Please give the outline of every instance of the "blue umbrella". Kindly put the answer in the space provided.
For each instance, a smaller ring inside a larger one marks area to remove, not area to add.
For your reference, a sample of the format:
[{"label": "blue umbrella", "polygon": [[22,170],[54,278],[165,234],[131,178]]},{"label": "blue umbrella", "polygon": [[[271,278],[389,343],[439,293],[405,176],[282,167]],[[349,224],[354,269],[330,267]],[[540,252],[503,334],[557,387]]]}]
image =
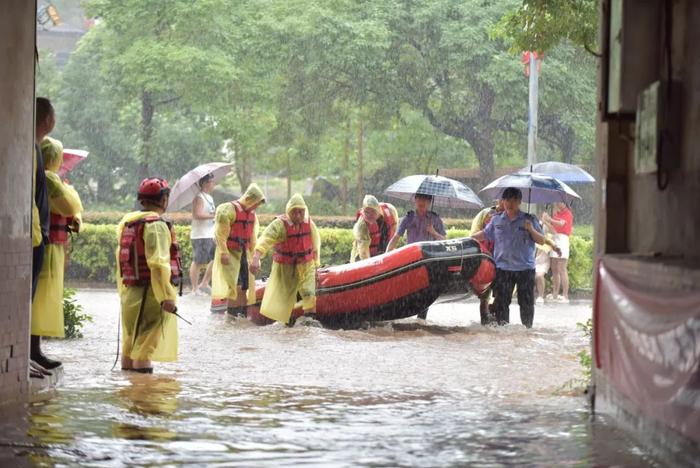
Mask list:
[{"label": "blue umbrella", "polygon": [[412,175],[399,180],[386,189],[384,193],[389,196],[402,200],[411,201],[416,194],[429,195],[433,197],[433,205],[438,207],[453,208],[483,208],[483,203],[479,198],[469,187],[458,181],[446,177],[429,175]]},{"label": "blue umbrella", "polygon": [[556,161],[549,161],[545,162],[537,163],[522,169],[520,172],[532,172],[553,177],[567,184],[586,184],[595,182],[595,178],[589,173],[583,169],[574,165]]},{"label": "blue umbrella", "polygon": [[491,199],[497,199],[501,197],[502,193],[506,188],[511,187],[517,188],[521,190],[523,194],[523,201],[527,203],[547,203],[562,202],[569,203],[575,199],[580,199],[580,196],[566,184],[555,178],[537,173],[521,172],[503,176],[495,180],[480,191],[481,195]]}]

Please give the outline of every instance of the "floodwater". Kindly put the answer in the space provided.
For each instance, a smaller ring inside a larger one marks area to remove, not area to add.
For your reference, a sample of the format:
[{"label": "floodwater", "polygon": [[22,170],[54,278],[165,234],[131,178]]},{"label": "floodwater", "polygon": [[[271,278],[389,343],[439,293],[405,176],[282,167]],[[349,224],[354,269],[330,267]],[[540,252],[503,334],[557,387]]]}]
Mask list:
[{"label": "floodwater", "polygon": [[[116,351],[118,300],[116,292],[82,290],[76,298],[95,319],[86,326],[84,339],[48,342],[45,351],[64,360],[65,380],[57,391],[36,397],[29,407],[0,422],[0,460],[3,466],[120,466],[129,465],[170,466],[184,464],[207,466],[504,466],[661,466],[630,437],[598,417],[591,422],[585,398],[566,383],[582,376],[577,354],[588,345],[576,323],[591,316],[590,302],[538,307],[532,331],[516,324],[500,328],[479,326],[477,302],[433,305],[425,322],[410,319],[365,330],[336,331],[300,326],[290,329],[282,326],[256,327],[248,322],[209,314],[207,298],[186,296],[180,300],[180,313],[193,322],[192,327],[180,321],[180,361],[157,365],[153,376],[111,371]],[[518,307],[512,307],[510,318],[519,323]]]}]

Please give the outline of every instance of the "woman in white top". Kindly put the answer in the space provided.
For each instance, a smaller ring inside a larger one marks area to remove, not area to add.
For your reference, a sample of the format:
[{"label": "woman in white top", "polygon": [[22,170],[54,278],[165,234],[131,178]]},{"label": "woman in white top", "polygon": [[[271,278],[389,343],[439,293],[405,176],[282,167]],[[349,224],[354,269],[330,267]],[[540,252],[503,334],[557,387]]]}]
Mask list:
[{"label": "woman in white top", "polygon": [[[215,248],[214,231],[216,207],[211,194],[215,186],[212,175],[208,174],[200,179],[198,183],[201,191],[194,199],[192,205],[192,224],[191,228],[192,262],[190,269],[190,277],[193,294],[207,294],[211,292],[209,287],[212,271],[212,262],[214,258]],[[206,265],[206,271],[200,283],[199,281],[200,270]]]}]

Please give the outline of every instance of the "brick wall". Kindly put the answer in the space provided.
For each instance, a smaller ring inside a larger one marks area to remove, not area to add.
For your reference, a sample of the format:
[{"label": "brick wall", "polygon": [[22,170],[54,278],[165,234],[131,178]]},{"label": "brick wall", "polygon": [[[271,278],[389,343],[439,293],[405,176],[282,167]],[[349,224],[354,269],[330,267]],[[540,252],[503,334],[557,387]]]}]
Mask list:
[{"label": "brick wall", "polygon": [[3,13],[0,17],[0,104],[0,176],[0,404],[26,399],[28,392],[28,370],[31,264],[30,213],[32,186],[32,152],[34,136],[34,82],[35,2],[24,0],[3,0]]}]

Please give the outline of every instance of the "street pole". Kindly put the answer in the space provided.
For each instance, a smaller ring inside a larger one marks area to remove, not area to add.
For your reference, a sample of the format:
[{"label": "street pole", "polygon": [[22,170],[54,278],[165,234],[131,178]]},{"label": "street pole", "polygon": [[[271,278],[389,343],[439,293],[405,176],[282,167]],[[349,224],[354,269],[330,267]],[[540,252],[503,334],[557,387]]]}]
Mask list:
[{"label": "street pole", "polygon": [[537,160],[537,143],[538,121],[538,75],[537,60],[535,52],[529,52],[529,98],[528,121],[528,143],[527,162],[528,166],[534,165]]}]

